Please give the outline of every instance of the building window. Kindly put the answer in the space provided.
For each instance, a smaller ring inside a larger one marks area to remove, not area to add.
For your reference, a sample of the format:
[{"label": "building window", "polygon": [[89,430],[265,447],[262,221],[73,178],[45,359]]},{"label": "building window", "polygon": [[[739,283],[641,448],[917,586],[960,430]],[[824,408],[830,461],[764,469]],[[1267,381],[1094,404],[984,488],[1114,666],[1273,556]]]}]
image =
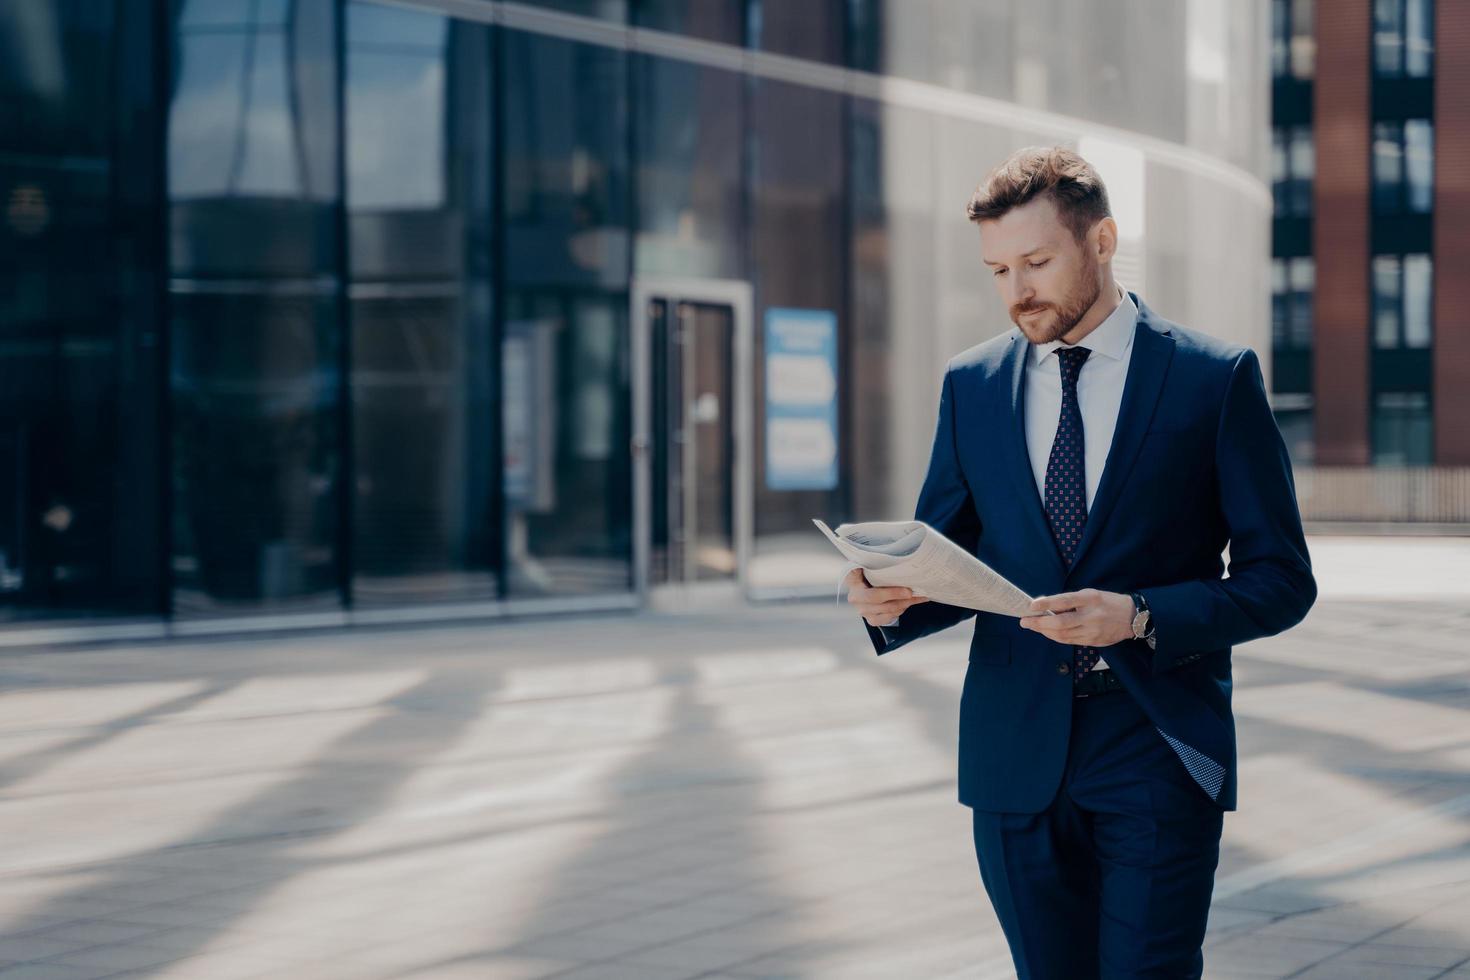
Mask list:
[{"label": "building window", "polygon": [[1372,265],[1373,321],[1373,344],[1378,349],[1410,348],[1421,349],[1430,347],[1432,342],[1432,256],[1420,253],[1401,256],[1383,255],[1374,257]]},{"label": "building window", "polygon": [[1276,126],[1272,132],[1272,189],[1277,217],[1303,216],[1311,214],[1311,182],[1316,164],[1316,152],[1310,126]]},{"label": "building window", "polygon": [[1377,74],[1386,77],[1426,78],[1433,71],[1433,0],[1374,0],[1374,66]]},{"label": "building window", "polygon": [[1287,259],[1273,258],[1271,265],[1272,269],[1272,328],[1273,348],[1280,349],[1287,346],[1290,299],[1287,287]]},{"label": "building window", "polygon": [[1274,392],[1271,397],[1273,414],[1292,463],[1299,467],[1312,466],[1315,461],[1314,401],[1311,393],[1299,392]]},{"label": "building window", "polygon": [[1314,137],[1310,126],[1276,127],[1273,131],[1273,191],[1276,217],[1303,216],[1311,214],[1314,170]]},{"label": "building window", "polygon": [[167,451],[159,399],[167,368],[157,338],[164,321],[153,289],[163,273],[153,230],[163,227],[154,175],[161,130],[154,73],[160,4],[0,3],[0,246],[0,496],[0,630],[16,621],[65,616],[149,614],[160,610],[164,562],[159,458]]},{"label": "building window", "polygon": [[1291,77],[1308,80],[1313,76],[1315,47],[1313,28],[1313,0],[1272,0],[1272,46],[1271,53],[1273,76],[1277,78]]},{"label": "building window", "polygon": [[1433,273],[1431,256],[1427,254],[1414,254],[1405,256],[1403,264],[1404,346],[1412,348],[1429,348],[1432,341],[1432,285]]},{"label": "building window", "polygon": [[1306,350],[1312,347],[1313,299],[1315,276],[1314,258],[1307,257],[1277,258],[1272,260],[1272,272],[1273,348],[1280,350]]},{"label": "building window", "polygon": [[342,401],[343,327],[339,312],[341,258],[337,70],[338,19],[331,4],[210,4],[196,1],[178,5],[173,37],[172,94],[167,110],[169,430],[171,442],[172,604],[180,618],[290,610],[323,612],[343,605],[344,511],[340,506],[346,467]]},{"label": "building window", "polygon": [[1433,122],[1426,119],[1413,119],[1402,122],[1379,122],[1374,124],[1372,191],[1374,211],[1379,214],[1427,214],[1432,210],[1434,190],[1433,184],[1434,140]]},{"label": "building window", "polygon": [[1432,120],[1416,119],[1403,122],[1404,142],[1404,157],[1406,184],[1406,207],[1409,212],[1427,214],[1433,207],[1434,131]]},{"label": "building window", "polygon": [[1374,466],[1425,466],[1433,463],[1433,440],[1432,413],[1429,394],[1425,392],[1380,392],[1374,397],[1372,421],[1372,457]]}]

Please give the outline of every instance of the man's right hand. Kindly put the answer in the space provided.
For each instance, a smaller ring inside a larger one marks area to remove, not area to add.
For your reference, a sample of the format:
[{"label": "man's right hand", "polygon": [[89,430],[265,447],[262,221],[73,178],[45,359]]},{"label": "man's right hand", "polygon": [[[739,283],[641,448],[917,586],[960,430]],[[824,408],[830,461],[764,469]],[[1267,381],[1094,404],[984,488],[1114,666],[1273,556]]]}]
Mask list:
[{"label": "man's right hand", "polygon": [[888,624],[912,605],[929,601],[928,597],[914,595],[911,589],[904,587],[873,587],[867,581],[861,568],[853,568],[842,582],[848,588],[848,602],[853,606],[869,625],[876,627]]}]

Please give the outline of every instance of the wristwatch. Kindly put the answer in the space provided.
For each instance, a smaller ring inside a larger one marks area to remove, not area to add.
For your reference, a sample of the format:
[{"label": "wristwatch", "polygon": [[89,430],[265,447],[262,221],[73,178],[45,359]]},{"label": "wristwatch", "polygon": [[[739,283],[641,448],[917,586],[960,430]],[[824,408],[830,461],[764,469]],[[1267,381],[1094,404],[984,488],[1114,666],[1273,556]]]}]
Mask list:
[{"label": "wristwatch", "polygon": [[1155,629],[1151,617],[1151,613],[1146,601],[1140,593],[1133,591],[1130,595],[1134,603],[1135,613],[1132,623],[1134,638],[1146,641],[1151,649],[1156,649]]}]

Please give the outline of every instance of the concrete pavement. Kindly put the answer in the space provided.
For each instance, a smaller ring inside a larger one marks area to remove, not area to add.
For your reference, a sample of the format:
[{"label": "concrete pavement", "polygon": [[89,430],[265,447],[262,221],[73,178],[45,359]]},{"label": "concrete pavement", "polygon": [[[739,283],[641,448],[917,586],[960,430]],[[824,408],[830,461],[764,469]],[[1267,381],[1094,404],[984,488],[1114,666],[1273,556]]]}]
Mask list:
[{"label": "concrete pavement", "polygon": [[[0,655],[0,871],[0,980],[120,977],[461,978],[979,978],[1012,976],[1003,940],[978,878],[967,811],[954,800],[954,742],[966,638],[957,629],[878,659],[845,606],[815,602],[694,616],[640,615],[41,651]],[[1206,953],[1207,977],[1470,978],[1470,539],[1312,539],[1323,598],[1297,631],[1236,650],[1236,706],[1241,744],[1240,811],[1228,815]]]}]

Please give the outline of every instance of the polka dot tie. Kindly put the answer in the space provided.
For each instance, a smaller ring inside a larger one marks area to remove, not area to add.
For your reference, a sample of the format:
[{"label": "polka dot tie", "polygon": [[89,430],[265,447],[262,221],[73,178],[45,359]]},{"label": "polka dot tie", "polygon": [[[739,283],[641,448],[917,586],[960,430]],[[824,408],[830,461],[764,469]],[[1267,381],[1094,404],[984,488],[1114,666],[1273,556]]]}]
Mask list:
[{"label": "polka dot tie", "polygon": [[[1056,348],[1061,368],[1062,391],[1060,416],[1046,471],[1044,502],[1046,514],[1058,549],[1066,565],[1070,568],[1085,528],[1087,517],[1086,486],[1083,423],[1077,395],[1077,380],[1091,350],[1084,347]],[[1073,682],[1085,676],[1100,659],[1097,648],[1073,647]]]}]

